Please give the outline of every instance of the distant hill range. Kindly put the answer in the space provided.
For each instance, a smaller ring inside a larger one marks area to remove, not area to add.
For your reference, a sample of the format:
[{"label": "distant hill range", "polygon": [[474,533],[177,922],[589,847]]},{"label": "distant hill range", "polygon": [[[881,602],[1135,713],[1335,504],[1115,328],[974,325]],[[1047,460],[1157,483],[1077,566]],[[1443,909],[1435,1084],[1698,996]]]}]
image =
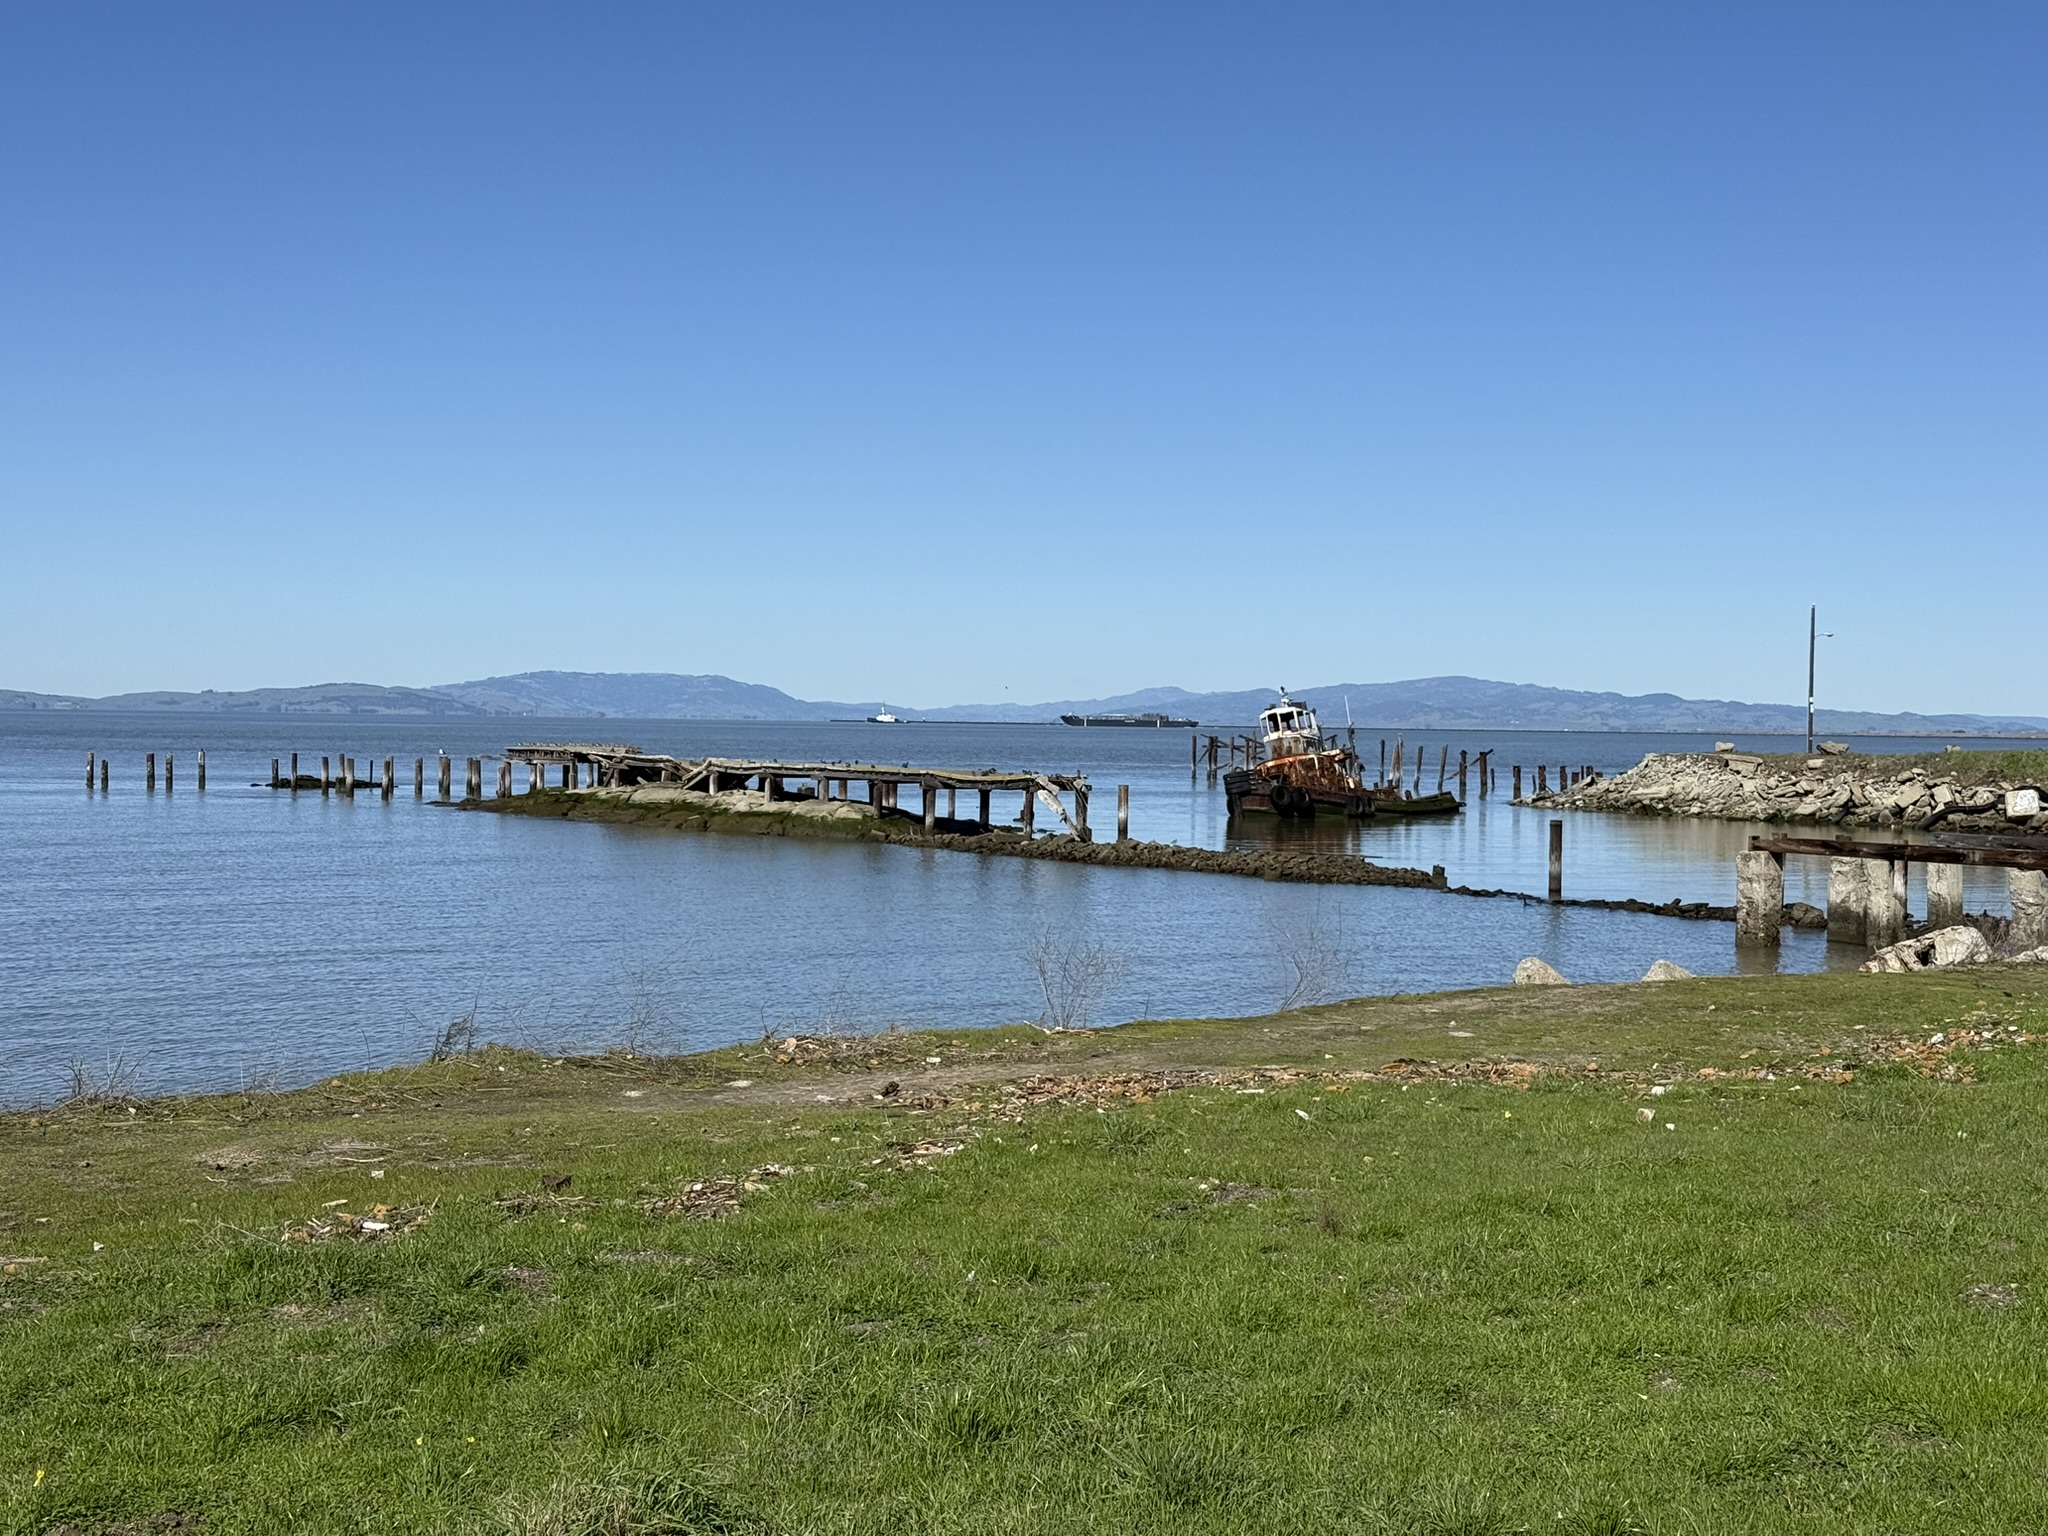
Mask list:
[{"label": "distant hill range", "polygon": [[[920,708],[900,703],[801,700],[774,688],[714,675],[536,672],[421,688],[342,683],[233,692],[152,692],[88,698],[0,690],[0,710],[160,711],[185,713],[800,721],[859,718],[887,709],[905,720],[1022,722],[1056,720],[1060,715],[1165,712],[1220,729],[1251,724],[1274,690],[1203,693],[1161,687],[1107,698]],[[1438,677],[1397,682],[1336,684],[1295,690],[1295,696],[1316,704],[1327,726],[1350,718],[1361,726],[1474,729],[1804,733],[1804,706],[1578,691],[1460,677]],[[1987,735],[2048,733],[2048,717],[1819,711],[1818,729],[1833,734]]]}]

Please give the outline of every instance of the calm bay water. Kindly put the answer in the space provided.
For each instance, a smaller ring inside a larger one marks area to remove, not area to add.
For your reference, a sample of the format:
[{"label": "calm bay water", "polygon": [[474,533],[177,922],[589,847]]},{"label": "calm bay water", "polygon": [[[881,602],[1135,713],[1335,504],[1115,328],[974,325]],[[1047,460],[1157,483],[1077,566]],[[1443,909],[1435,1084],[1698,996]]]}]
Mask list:
[{"label": "calm bay water", "polygon": [[[434,754],[491,756],[514,740],[620,738],[654,751],[1087,772],[1100,822],[1113,816],[1113,785],[1133,786],[1133,835],[1200,846],[1265,847],[1305,839],[1393,864],[1445,865],[1452,884],[1542,890],[1548,815],[1493,798],[1448,821],[1248,830],[1231,837],[1220,792],[1189,776],[1187,733],[1067,728],[672,722],[536,722],[14,714],[0,717],[0,1103],[56,1097],[72,1059],[139,1061],[142,1090],[173,1091],[286,1081],[418,1058],[452,1017],[473,1014],[484,1036],[558,1051],[636,1040],[648,1048],[691,1049],[772,1033],[879,1027],[976,1027],[1032,1018],[1043,1006],[1029,954],[1040,938],[1103,947],[1120,971],[1093,1018],[1248,1014],[1277,1006],[1289,990],[1289,954],[1340,955],[1345,993],[1387,993],[1500,983],[1530,953],[1583,981],[1632,979],[1658,957],[1706,974],[1736,969],[1731,926],[1399,890],[1303,887],[1166,872],[1091,869],[882,846],[685,835],[459,813],[411,798],[410,761]],[[1754,828],[1710,822],[1567,816],[1568,895],[1732,901],[1734,856]],[[1705,750],[1705,736],[1407,732],[1434,788],[1437,749],[1496,750],[1496,762],[1627,768],[1648,751]],[[254,785],[295,749],[316,772],[319,754],[401,759],[403,788],[394,800],[282,795]],[[1791,935],[1778,965],[1803,971],[1862,959],[1813,935]],[[176,758],[177,788],[146,795],[141,765],[145,751]],[[1822,902],[1825,870],[1792,861],[1787,897]],[[2003,910],[2003,882],[1971,870],[1971,908]],[[85,753],[112,759],[111,793],[86,794]],[[1872,750],[1932,750],[1942,743],[1882,740]],[[209,789],[194,787],[197,749],[208,751]],[[1361,755],[1373,759],[1381,732],[1360,730]],[[1785,751],[1783,739],[1753,738],[1742,746]]]}]

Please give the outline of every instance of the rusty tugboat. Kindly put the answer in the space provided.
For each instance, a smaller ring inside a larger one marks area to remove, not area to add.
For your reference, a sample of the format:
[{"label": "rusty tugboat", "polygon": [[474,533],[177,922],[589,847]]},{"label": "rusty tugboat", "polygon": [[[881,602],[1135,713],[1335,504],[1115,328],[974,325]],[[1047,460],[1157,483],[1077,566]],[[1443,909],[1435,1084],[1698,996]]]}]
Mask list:
[{"label": "rusty tugboat", "polygon": [[1313,708],[1290,698],[1283,687],[1279,701],[1260,713],[1264,760],[1225,773],[1224,782],[1229,817],[1256,814],[1308,819],[1319,814],[1339,814],[1349,817],[1450,815],[1463,809],[1455,794],[1404,795],[1398,785],[1367,785],[1354,749],[1326,741]]}]

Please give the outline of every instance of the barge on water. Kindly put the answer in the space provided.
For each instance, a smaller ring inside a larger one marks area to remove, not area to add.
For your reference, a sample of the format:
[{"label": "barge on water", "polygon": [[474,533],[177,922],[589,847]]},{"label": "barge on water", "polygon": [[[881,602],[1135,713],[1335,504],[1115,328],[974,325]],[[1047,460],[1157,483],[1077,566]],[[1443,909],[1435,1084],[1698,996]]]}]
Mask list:
[{"label": "barge on water", "polygon": [[1072,727],[1120,727],[1192,729],[1199,725],[1198,720],[1168,716],[1164,713],[1150,712],[1139,714],[1107,714],[1093,715],[1063,714],[1060,718],[1065,725]]},{"label": "barge on water", "polygon": [[1289,697],[1283,688],[1279,702],[1263,711],[1260,718],[1264,760],[1228,772],[1224,778],[1228,815],[1267,814],[1298,819],[1336,813],[1350,817],[1454,815],[1463,809],[1455,794],[1405,795],[1397,785],[1366,785],[1354,751],[1326,742],[1313,708]]}]

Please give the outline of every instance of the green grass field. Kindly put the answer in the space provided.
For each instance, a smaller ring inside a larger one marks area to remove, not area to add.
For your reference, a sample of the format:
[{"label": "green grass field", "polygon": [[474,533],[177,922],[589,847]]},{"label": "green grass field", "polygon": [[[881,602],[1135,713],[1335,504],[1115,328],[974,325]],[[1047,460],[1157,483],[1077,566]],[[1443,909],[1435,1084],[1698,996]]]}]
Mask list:
[{"label": "green grass field", "polygon": [[1899,977],[1817,976],[1368,1000],[1263,1020],[1145,1025],[1059,1038],[1024,1031],[771,1045],[683,1059],[559,1061],[503,1050],[276,1095],[68,1107],[0,1122],[0,1531],[266,1532],[2011,1532],[2048,1530],[2048,1332],[2041,1319],[2048,1204],[2048,975],[1993,969]]}]

